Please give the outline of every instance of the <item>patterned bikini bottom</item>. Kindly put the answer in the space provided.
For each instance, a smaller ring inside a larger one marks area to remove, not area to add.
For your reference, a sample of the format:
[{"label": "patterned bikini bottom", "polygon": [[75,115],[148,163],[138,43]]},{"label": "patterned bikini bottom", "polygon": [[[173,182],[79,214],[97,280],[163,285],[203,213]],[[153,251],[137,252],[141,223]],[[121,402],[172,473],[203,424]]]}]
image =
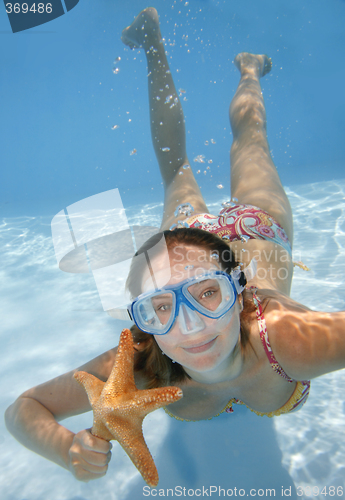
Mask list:
[{"label": "patterned bikini bottom", "polygon": [[250,239],[263,240],[269,241],[277,244],[283,247],[291,257],[292,253],[291,245],[287,236],[281,225],[271,216],[266,212],[259,208],[251,205],[243,205],[237,204],[225,208],[216,216],[209,214],[197,214],[192,216],[185,220],[190,228],[198,228],[217,235],[221,238],[230,242],[237,241],[245,242]]}]

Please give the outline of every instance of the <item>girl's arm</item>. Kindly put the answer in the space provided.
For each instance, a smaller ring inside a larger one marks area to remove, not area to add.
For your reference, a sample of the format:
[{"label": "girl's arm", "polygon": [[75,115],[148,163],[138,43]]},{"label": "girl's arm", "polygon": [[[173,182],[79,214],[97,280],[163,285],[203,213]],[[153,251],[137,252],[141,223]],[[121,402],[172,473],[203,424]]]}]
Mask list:
[{"label": "girl's arm", "polygon": [[270,307],[268,332],[271,345],[276,358],[288,375],[292,378],[298,380],[307,380],[334,371],[345,368],[345,312],[337,312],[331,313],[311,311],[296,303],[294,307],[284,308],[280,307],[275,310]]},{"label": "girl's arm", "polygon": [[31,450],[69,470],[79,479],[85,481],[103,476],[106,472],[111,456],[111,444],[92,435],[88,429],[75,434],[58,423],[59,420],[91,410],[85,391],[73,377],[74,371],[82,370],[93,374],[103,380],[107,379],[113,366],[116,350],[114,349],[103,354],[79,368],[26,391],[8,408],[5,414],[5,420],[8,429],[19,442]]}]

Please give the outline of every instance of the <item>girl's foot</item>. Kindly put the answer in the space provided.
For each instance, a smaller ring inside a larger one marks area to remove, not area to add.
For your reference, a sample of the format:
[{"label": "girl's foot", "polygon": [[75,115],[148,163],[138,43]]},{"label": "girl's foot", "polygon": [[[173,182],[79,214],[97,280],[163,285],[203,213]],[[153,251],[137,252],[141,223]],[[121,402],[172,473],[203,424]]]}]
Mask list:
[{"label": "girl's foot", "polygon": [[241,73],[241,77],[244,73],[255,74],[259,79],[268,73],[269,73],[272,67],[272,62],[270,58],[265,54],[261,55],[253,54],[244,52],[237,55],[234,60],[234,63]]},{"label": "girl's foot", "polygon": [[150,48],[153,44],[161,41],[161,35],[159,27],[159,20],[157,11],[154,7],[150,7],[143,10],[134,20],[131,25],[123,30],[121,40],[122,38],[123,43],[130,47],[131,49],[143,47],[146,48]]}]

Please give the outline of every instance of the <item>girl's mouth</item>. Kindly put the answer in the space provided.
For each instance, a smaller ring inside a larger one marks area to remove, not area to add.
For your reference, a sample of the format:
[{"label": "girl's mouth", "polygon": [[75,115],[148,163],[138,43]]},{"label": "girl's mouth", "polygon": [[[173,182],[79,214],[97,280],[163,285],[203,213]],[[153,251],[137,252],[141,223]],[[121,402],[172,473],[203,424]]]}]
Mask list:
[{"label": "girl's mouth", "polygon": [[215,338],[210,341],[206,343],[201,344],[194,347],[190,347],[188,348],[184,347],[183,349],[189,353],[201,353],[206,351],[210,349],[214,344],[217,338],[216,336]]}]

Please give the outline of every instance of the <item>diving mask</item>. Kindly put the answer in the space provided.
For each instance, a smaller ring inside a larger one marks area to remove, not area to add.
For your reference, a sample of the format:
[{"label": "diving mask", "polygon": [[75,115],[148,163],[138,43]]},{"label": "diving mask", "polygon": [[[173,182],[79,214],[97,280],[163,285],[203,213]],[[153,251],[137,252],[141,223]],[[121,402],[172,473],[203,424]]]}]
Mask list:
[{"label": "diving mask", "polygon": [[234,305],[241,285],[238,284],[239,277],[234,277],[222,271],[212,271],[197,277],[187,279],[174,285],[167,285],[159,289],[141,294],[132,303],[128,308],[129,314],[140,330],[153,335],[163,335],[168,333],[178,317],[181,332],[185,334],[195,333],[204,329],[205,325],[202,316],[218,320],[226,315]]}]

